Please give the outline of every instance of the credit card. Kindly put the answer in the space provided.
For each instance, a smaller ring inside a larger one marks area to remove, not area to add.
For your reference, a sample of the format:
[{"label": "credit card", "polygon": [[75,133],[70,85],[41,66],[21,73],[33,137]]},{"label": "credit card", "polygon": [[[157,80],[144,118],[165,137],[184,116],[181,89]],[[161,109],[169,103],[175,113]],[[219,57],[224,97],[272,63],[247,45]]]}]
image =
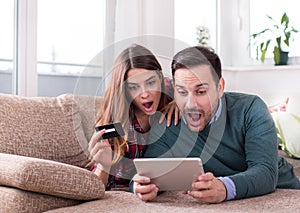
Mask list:
[{"label": "credit card", "polygon": [[97,131],[101,131],[99,130],[105,129],[106,131],[102,136],[101,140],[102,139],[106,139],[115,137],[124,136],[125,134],[122,126],[120,122],[116,122],[116,123],[107,124],[100,126],[95,127],[96,132]]}]

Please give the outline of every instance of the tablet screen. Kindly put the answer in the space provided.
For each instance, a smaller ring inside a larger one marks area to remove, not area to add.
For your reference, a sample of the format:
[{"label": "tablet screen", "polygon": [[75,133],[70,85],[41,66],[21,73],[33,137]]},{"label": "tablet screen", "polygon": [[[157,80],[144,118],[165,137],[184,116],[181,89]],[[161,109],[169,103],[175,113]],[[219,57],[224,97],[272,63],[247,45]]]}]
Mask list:
[{"label": "tablet screen", "polygon": [[200,158],[137,158],[139,159],[134,159],[134,163],[136,168],[139,175],[145,176],[150,178],[152,183],[156,184],[160,191],[169,191],[192,190],[192,183],[199,175],[203,173],[202,163]]}]

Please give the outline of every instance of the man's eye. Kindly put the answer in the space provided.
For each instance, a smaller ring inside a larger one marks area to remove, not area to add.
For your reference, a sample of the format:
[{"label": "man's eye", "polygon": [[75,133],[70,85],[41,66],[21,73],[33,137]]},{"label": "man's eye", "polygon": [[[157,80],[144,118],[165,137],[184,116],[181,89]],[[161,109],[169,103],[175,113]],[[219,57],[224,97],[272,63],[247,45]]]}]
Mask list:
[{"label": "man's eye", "polygon": [[207,90],[199,90],[197,93],[201,95],[206,94]]}]

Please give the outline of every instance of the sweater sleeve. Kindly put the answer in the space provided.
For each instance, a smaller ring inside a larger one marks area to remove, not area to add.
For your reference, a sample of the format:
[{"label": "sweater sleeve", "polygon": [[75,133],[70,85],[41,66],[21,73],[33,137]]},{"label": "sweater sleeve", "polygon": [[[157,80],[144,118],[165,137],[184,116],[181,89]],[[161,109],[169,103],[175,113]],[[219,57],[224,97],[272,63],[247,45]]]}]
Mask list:
[{"label": "sweater sleeve", "polygon": [[172,144],[168,143],[172,140],[168,139],[167,135],[165,132],[166,128],[166,123],[164,120],[164,122],[160,124],[156,122],[151,126],[151,130],[147,141],[147,149],[146,149],[144,157],[147,158],[169,157],[173,157],[173,156],[170,151],[171,149]]},{"label": "sweater sleeve", "polygon": [[245,136],[244,145],[244,149],[246,157],[247,169],[243,172],[229,176],[235,184],[236,188],[236,199],[262,195],[274,191],[277,183],[278,175],[278,167],[277,136],[275,126],[272,118],[265,103],[260,98],[256,97],[246,109],[244,112],[244,132]]}]

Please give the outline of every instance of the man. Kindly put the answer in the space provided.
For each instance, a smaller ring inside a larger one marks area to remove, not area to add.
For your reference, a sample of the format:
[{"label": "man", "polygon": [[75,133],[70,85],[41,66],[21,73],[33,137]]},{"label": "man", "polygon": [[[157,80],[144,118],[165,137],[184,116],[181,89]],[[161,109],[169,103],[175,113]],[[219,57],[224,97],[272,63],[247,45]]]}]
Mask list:
[{"label": "man", "polygon": [[[175,55],[172,62],[172,72],[174,83],[174,96],[176,103],[182,114],[182,118],[178,125],[172,125],[166,128],[158,124],[153,124],[145,157],[200,157],[204,165],[205,174],[200,175],[192,185],[193,189],[185,192],[196,199],[210,203],[218,203],[226,200],[237,199],[261,195],[273,192],[277,188],[283,188],[300,189],[300,183],[294,172],[292,167],[285,159],[278,157],[277,146],[277,135],[273,120],[264,102],[257,96],[238,93],[224,92],[225,81],[222,77],[220,59],[215,53],[204,47],[197,46],[184,49]],[[134,191],[141,200],[153,200],[157,195],[158,187],[150,182],[149,178],[136,175],[134,179]]]}]

